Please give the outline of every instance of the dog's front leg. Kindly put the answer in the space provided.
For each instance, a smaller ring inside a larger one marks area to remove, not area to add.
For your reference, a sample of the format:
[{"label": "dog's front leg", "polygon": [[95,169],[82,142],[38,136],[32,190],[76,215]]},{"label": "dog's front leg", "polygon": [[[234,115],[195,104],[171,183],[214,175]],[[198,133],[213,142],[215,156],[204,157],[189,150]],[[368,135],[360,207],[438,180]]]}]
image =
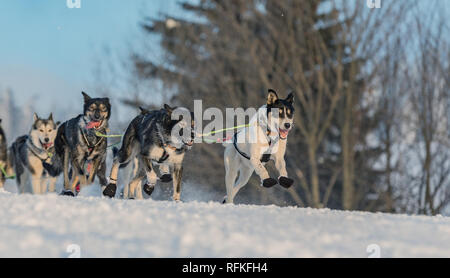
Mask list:
[{"label": "dog's front leg", "polygon": [[158,178],[155,171],[153,166],[151,160],[150,160],[146,158],[141,159],[143,160],[142,163],[144,163],[146,175],[146,180],[147,178],[146,184],[145,184],[143,189],[145,193],[149,196],[151,196],[155,188],[157,181]]},{"label": "dog's front leg", "polygon": [[182,178],[183,168],[181,164],[175,164],[174,166],[173,177],[174,175],[173,186],[174,190],[173,195],[173,200],[176,201],[180,201],[181,194]]},{"label": "dog's front leg", "polygon": [[48,192],[53,193],[55,192],[55,190],[57,179],[56,177],[51,177],[47,180],[49,180],[48,185]]},{"label": "dog's front leg", "polygon": [[29,160],[29,169],[32,174],[31,176],[32,194],[42,194],[42,189],[41,187],[42,181],[43,165],[40,159],[35,157],[30,157]]},{"label": "dog's front leg", "polygon": [[292,179],[288,178],[288,174],[286,168],[286,163],[284,158],[285,157],[280,155],[275,158],[275,167],[278,171],[280,175],[278,179],[279,182],[281,186],[282,186],[285,188],[290,188],[293,184],[294,181]]},{"label": "dog's front leg", "polygon": [[97,171],[97,176],[99,180],[100,185],[103,187],[107,185],[106,172],[106,161],[102,161],[99,166],[99,167]]},{"label": "dog's front leg", "polygon": [[164,163],[160,165],[159,169],[161,174],[160,181],[164,183],[168,183],[172,181],[173,179],[171,174],[170,173],[170,165],[166,163]]},{"label": "dog's front leg", "polygon": [[253,152],[251,153],[255,155],[252,155],[250,161],[255,170],[255,171],[260,178],[261,178],[262,184],[264,187],[268,188],[272,187],[278,183],[277,181],[269,176],[268,172],[260,160],[260,152]]}]

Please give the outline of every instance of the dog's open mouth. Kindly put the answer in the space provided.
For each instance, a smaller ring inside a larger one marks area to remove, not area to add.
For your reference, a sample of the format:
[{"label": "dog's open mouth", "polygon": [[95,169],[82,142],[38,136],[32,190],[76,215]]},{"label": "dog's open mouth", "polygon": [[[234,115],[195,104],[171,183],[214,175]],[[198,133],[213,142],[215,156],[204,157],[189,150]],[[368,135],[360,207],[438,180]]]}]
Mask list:
[{"label": "dog's open mouth", "polygon": [[289,132],[289,130],[285,129],[279,129],[279,132],[280,138],[284,140],[285,139],[287,139]]},{"label": "dog's open mouth", "polygon": [[91,121],[87,124],[86,128],[89,129],[97,129],[102,126],[103,122],[103,120],[99,121]]},{"label": "dog's open mouth", "polygon": [[50,149],[53,145],[53,143],[44,143],[40,142],[43,148],[46,150]]},{"label": "dog's open mouth", "polygon": [[193,146],[194,141],[191,141],[187,143],[183,143],[186,145],[190,147]]}]

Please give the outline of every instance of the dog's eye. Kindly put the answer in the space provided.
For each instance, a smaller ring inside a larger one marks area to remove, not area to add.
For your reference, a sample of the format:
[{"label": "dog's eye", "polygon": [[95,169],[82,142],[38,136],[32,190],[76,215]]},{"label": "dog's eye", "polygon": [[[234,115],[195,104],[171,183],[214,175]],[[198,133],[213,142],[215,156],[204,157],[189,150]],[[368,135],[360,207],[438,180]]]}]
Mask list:
[{"label": "dog's eye", "polygon": [[49,128],[48,132],[52,132],[54,130],[50,129]]},{"label": "dog's eye", "polygon": [[44,130],[42,129],[40,129],[40,132],[44,132]]}]

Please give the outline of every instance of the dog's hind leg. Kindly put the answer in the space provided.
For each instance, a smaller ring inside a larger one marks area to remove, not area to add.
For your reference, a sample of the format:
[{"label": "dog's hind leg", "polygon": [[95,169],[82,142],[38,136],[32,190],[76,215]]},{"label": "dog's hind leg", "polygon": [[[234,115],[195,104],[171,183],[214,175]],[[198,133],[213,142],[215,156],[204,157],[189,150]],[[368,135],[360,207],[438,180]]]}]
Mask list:
[{"label": "dog's hind leg", "polygon": [[174,166],[173,175],[174,179],[173,180],[173,200],[176,201],[180,201],[181,194],[182,178],[183,168],[181,164],[175,164]]},{"label": "dog's hind leg", "polygon": [[234,200],[234,198],[242,187],[244,187],[248,182],[254,171],[254,170],[248,167],[244,166],[242,166],[239,171],[239,177],[237,181],[234,185],[232,192],[232,198],[230,199]]},{"label": "dog's hind leg", "polygon": [[140,170],[138,173],[130,183],[128,187],[129,187],[128,194],[128,199],[133,199],[137,198],[138,199],[142,199],[142,192],[137,192],[138,189],[141,189],[140,185],[145,176],[144,171]]},{"label": "dog's hind leg", "polygon": [[233,191],[238,172],[239,160],[234,149],[227,147],[225,151],[224,157],[224,161],[226,174],[225,179],[227,195],[224,199],[223,203],[233,203],[234,199]]}]

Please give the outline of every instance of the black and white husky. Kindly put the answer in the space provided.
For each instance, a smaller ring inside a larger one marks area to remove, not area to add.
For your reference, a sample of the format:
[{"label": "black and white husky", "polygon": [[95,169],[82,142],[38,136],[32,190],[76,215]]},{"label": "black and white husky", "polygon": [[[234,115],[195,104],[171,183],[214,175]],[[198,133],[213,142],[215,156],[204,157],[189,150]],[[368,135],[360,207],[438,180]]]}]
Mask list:
[{"label": "black and white husky", "polygon": [[[108,98],[92,98],[83,91],[84,103],[83,114],[64,123],[59,127],[55,141],[56,156],[53,160],[55,166],[50,168],[52,175],[57,175],[63,172],[64,176],[64,190],[61,195],[72,196],[76,196],[76,186],[80,184],[80,189],[86,185],[93,183],[95,176],[98,176],[101,186],[107,186],[106,172],[107,138],[101,135],[106,135],[108,128],[108,124],[111,114],[111,106]],[[68,170],[71,165],[71,171]]]},{"label": "black and white husky", "polygon": [[[48,119],[43,119],[34,113],[33,124],[29,135],[21,136],[11,145],[9,158],[11,166],[13,167],[16,174],[16,179],[20,194],[22,193],[43,194],[47,192],[47,187],[50,192],[55,192],[56,177],[51,177],[44,167],[44,163],[51,164],[51,160],[55,153],[54,143],[57,132],[57,127],[59,123],[55,123],[51,113]],[[31,188],[29,187],[31,179]]]},{"label": "black and white husky", "polygon": [[[143,199],[142,192],[140,185],[145,178],[144,190],[148,195],[152,194],[158,178],[154,168],[154,164],[159,165],[159,169],[162,175],[159,179],[163,182],[169,182],[173,180],[173,200],[179,201],[181,193],[182,173],[183,168],[182,165],[186,151],[191,150],[195,136],[193,114],[184,108],[173,108],[165,104],[164,109],[153,111],[146,111],[141,109],[142,113],[133,120],[128,127],[124,136],[121,149],[117,153],[114,159],[110,177],[110,183],[103,192],[104,196],[112,197],[116,196],[118,172],[120,167],[129,164],[137,158],[138,162],[138,168],[134,177],[124,191],[124,198],[139,199]],[[175,110],[181,111],[188,116],[178,117],[171,117]],[[175,129],[180,130],[179,136],[172,136]],[[184,130],[191,133],[180,134]],[[169,173],[173,169],[173,178]]]},{"label": "black and white husky", "polygon": [[6,178],[4,172],[7,173],[8,158],[7,157],[7,143],[5,135],[3,130],[1,126],[1,122],[2,120],[0,118],[0,167],[4,170],[0,171],[0,189],[3,188],[5,181]]},{"label": "black and white husky", "polygon": [[[249,126],[235,134],[232,142],[227,144],[224,156],[226,175],[225,179],[227,194],[223,203],[233,203],[235,197],[239,190],[247,184],[254,171],[261,178],[261,184],[267,188],[272,187],[278,183],[285,188],[290,188],[293,184],[293,180],[288,177],[284,156],[285,156],[288,135],[293,126],[293,119],[294,113],[293,100],[294,98],[292,93],[285,99],[280,99],[275,91],[271,89],[268,94],[266,105],[262,106],[251,120]],[[275,166],[279,173],[278,179],[274,179],[270,177],[264,165],[270,160],[275,160]]]}]

